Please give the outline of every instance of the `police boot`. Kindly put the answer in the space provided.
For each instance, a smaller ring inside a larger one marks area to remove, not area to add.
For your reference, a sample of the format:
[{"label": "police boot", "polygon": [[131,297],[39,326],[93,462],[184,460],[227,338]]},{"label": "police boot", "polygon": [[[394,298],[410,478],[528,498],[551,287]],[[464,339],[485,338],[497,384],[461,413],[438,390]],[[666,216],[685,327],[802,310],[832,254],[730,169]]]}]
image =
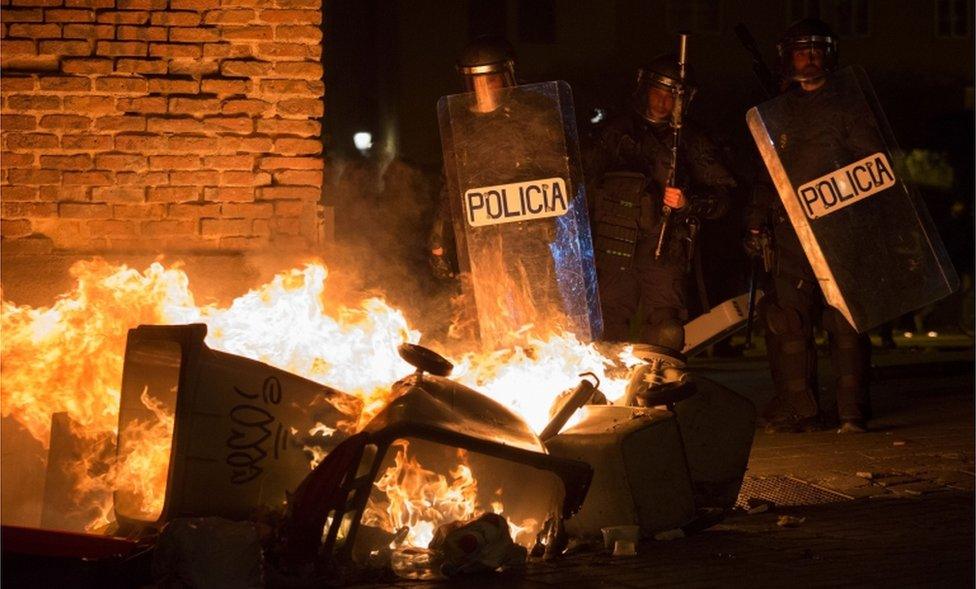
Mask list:
[{"label": "police boot", "polygon": [[840,427],[837,433],[859,433],[867,431],[867,421],[871,418],[869,391],[870,341],[867,334],[858,334],[837,309],[832,308],[825,311],[824,324],[829,334],[832,369],[835,376],[835,386]]},{"label": "police boot", "polygon": [[777,395],[792,410],[795,431],[806,431],[816,428],[819,417],[815,367],[816,353],[812,337],[797,310],[772,303],[765,310],[767,333],[766,341],[768,358],[770,363],[772,376]]}]

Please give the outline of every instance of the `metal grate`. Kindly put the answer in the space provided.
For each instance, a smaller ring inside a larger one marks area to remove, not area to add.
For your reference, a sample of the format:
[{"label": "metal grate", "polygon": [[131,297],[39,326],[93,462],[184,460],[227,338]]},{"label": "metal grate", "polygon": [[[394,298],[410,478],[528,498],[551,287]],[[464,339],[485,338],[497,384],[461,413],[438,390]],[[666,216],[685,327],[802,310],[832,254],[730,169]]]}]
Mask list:
[{"label": "metal grate", "polygon": [[769,501],[779,506],[798,506],[834,503],[852,500],[854,498],[839,492],[823,488],[789,476],[773,476],[769,477],[748,477],[744,479],[735,505],[740,508],[745,508],[749,499],[761,499]]}]

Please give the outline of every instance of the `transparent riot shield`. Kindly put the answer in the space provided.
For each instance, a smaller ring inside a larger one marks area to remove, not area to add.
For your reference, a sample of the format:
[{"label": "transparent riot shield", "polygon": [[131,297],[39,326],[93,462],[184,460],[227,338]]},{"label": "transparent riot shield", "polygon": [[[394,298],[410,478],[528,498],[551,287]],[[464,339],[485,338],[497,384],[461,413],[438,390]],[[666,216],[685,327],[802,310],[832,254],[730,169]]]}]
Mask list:
[{"label": "transparent riot shield", "polygon": [[474,299],[482,344],[488,347],[499,347],[511,342],[513,335],[528,328],[538,334],[554,330],[568,330],[585,342],[597,338],[603,329],[571,91],[566,82],[548,82],[493,90],[488,98],[470,93],[441,97],[438,108],[447,190],[453,218],[460,269],[470,279],[462,281]]},{"label": "transparent riot shield", "polygon": [[810,93],[798,88],[747,111],[747,122],[807,259],[828,303],[837,308],[860,333],[948,295],[958,287],[958,279],[924,204],[907,182],[902,153],[898,148],[866,74],[858,68],[848,67],[829,76],[821,88]]}]

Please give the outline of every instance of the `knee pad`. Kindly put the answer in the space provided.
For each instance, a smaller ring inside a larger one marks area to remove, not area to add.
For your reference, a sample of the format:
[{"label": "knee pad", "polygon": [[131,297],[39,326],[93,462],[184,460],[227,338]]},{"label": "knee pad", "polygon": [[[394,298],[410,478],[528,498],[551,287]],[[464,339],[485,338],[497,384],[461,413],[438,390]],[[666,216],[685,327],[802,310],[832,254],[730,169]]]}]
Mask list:
[{"label": "knee pad", "polygon": [[656,309],[648,314],[648,326],[646,336],[648,343],[666,347],[679,352],[684,348],[684,327],[679,318],[679,311],[675,309]]}]

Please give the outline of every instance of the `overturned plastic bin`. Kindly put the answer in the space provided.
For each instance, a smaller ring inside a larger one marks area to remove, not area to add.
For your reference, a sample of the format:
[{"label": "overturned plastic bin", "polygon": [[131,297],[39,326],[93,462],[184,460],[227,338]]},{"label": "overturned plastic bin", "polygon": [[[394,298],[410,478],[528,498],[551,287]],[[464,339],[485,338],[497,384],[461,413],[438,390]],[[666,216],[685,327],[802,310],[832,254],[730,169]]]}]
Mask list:
[{"label": "overturned plastic bin", "polygon": [[[404,476],[404,466],[411,464],[448,480],[464,468],[478,489],[465,485],[474,495],[475,512],[501,511],[505,518],[525,529],[514,540],[526,547],[534,546],[538,532],[577,512],[587,493],[593,470],[585,463],[549,455],[541,441],[523,420],[501,404],[446,377],[452,365],[430,350],[404,343],[400,354],[419,370],[393,384],[393,400],[360,432],[331,452],[301,486],[289,504],[289,515],[281,542],[285,566],[300,567],[325,554],[330,559],[359,561],[380,549],[388,547],[395,536],[401,542],[407,533],[417,535],[406,543],[425,548],[424,526],[412,525],[409,532],[397,526],[429,522],[431,535],[437,525],[471,517],[462,511],[430,513],[408,522],[382,519],[404,508],[391,506],[390,497],[382,490],[395,481],[409,498],[408,480],[418,476],[418,469]],[[322,541],[323,525],[327,531]]]},{"label": "overturned plastic bin", "polygon": [[[293,491],[311,470],[310,456],[304,449],[315,426],[337,429],[340,422],[356,417],[362,402],[343,393],[260,362],[208,348],[205,343],[206,324],[168,326],[145,325],[129,330],[124,361],[119,419],[117,455],[121,484],[114,494],[115,514],[120,524],[136,528],[163,523],[177,517],[218,516],[239,520],[262,508],[283,506],[287,492]],[[342,434],[336,430],[330,445],[339,444]]]}]

